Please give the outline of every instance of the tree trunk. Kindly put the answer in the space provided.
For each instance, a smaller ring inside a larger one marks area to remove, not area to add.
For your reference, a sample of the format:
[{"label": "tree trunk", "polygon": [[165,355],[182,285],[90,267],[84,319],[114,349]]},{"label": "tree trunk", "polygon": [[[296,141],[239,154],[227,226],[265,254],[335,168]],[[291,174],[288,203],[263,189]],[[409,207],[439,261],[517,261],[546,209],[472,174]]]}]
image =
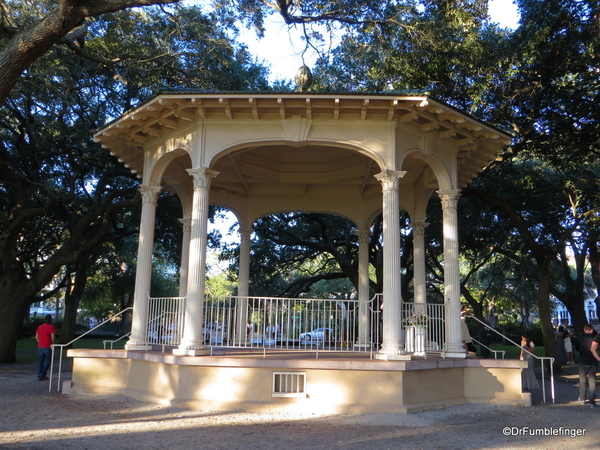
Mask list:
[{"label": "tree trunk", "polygon": [[65,293],[65,314],[60,334],[59,343],[64,344],[70,342],[75,336],[75,330],[77,322],[77,311],[86,286],[88,270],[87,264],[81,263],[76,266],[75,278],[74,283],[69,283],[69,284]]},{"label": "tree trunk", "polygon": [[23,283],[16,282],[12,276],[15,272],[4,272],[0,277],[0,287],[3,294],[0,303],[0,364],[14,363],[17,361],[16,356],[16,348],[18,339],[21,337],[21,329],[26,314],[31,303],[31,297],[24,292]]},{"label": "tree trunk", "polygon": [[[551,278],[549,268],[551,261],[548,257],[541,263],[538,262],[538,288],[537,299],[543,336],[543,342],[545,350],[545,355],[549,357],[556,357],[556,350],[554,332],[554,328],[552,322],[552,309],[550,303],[550,292]],[[554,368],[555,372],[560,373],[562,369],[560,365],[555,361]]]}]

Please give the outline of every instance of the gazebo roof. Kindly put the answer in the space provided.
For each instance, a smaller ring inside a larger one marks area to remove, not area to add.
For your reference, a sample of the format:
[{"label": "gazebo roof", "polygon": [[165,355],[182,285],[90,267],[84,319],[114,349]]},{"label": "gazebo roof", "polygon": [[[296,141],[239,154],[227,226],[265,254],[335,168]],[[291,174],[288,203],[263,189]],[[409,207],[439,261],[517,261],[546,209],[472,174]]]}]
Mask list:
[{"label": "gazebo roof", "polygon": [[410,90],[397,92],[375,93],[221,92],[187,89],[170,89],[160,91],[153,97],[97,131],[94,136],[94,141],[99,142],[135,173],[141,176],[144,166],[144,155],[140,150],[147,143],[194,121],[265,121],[284,120],[299,116],[314,121],[342,121],[371,122],[394,121],[417,128],[422,133],[435,132],[437,139],[445,140],[458,149],[458,185],[464,187],[511,142],[510,134],[476,119],[445,103],[431,97],[428,91]]}]

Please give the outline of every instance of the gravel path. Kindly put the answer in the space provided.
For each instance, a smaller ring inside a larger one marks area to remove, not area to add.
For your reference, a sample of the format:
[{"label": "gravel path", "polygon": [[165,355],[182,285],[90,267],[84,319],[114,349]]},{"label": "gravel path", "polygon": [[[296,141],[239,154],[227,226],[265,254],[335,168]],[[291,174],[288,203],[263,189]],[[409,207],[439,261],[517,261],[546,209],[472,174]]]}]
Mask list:
[{"label": "gravel path", "polygon": [[0,448],[37,450],[90,449],[112,450],[133,449],[261,449],[362,449],[561,449],[598,448],[600,444],[600,408],[594,410],[577,402],[578,389],[575,384],[562,382],[556,384],[556,404],[539,404],[539,392],[534,393],[534,406],[528,408],[473,404],[414,414],[332,414],[252,413],[188,410],[151,404],[120,396],[81,395],[71,396],[48,392],[48,383],[35,380],[35,365],[0,365]]}]

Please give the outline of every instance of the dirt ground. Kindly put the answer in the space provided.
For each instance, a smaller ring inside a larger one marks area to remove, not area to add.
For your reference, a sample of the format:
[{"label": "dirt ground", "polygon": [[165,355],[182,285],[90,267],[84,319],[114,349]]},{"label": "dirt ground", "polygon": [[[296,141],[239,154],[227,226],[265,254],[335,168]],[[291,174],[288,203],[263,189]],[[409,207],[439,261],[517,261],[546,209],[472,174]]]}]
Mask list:
[{"label": "dirt ground", "polygon": [[[540,404],[541,391],[533,391],[533,407],[515,407],[473,404],[415,414],[346,414],[326,415],[316,412],[301,414],[279,413],[261,413],[185,410],[141,402],[127,397],[90,395],[70,396],[48,391],[48,382],[37,381],[35,364],[0,365],[0,449],[78,449],[122,450],[136,448],[145,449],[336,449],[560,449],[600,448],[600,408],[592,409],[577,402],[578,390],[574,382],[556,381],[556,403]],[[65,373],[63,379],[69,379],[71,374]]]}]

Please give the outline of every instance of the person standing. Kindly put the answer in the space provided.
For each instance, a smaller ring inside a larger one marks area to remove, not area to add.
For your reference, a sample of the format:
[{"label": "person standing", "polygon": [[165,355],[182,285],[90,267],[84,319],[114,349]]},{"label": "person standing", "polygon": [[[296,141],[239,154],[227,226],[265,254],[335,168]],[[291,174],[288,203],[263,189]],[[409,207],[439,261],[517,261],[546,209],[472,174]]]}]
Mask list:
[{"label": "person standing", "polygon": [[521,345],[520,360],[527,362],[527,368],[522,368],[522,387],[527,390],[538,389],[540,388],[534,370],[534,359],[535,345],[524,333],[521,337]]},{"label": "person standing", "polygon": [[468,310],[466,306],[462,304],[461,309],[461,330],[462,344],[467,353],[471,353],[473,357],[477,354],[477,350],[473,343],[471,338],[469,329],[466,323],[466,316],[472,314],[472,311]]},{"label": "person standing", "polygon": [[565,330],[563,326],[559,326],[557,331],[554,334],[555,338],[556,350],[556,359],[559,364],[565,364],[567,361],[567,357],[565,347],[564,338],[564,334]]},{"label": "person standing", "polygon": [[575,364],[574,360],[573,349],[573,340],[572,338],[569,330],[565,330],[564,341],[567,360],[567,365],[571,365]]},{"label": "person standing", "polygon": [[489,358],[491,354],[490,348],[491,342],[491,331],[489,327],[485,326],[480,327],[478,336],[480,344],[480,352],[481,358]]},{"label": "person standing", "polygon": [[55,327],[52,324],[52,315],[45,315],[45,322],[36,329],[36,340],[38,344],[38,374],[37,378],[39,381],[48,379],[46,375],[51,363],[52,348],[51,347],[54,343],[56,331]]},{"label": "person standing", "polygon": [[[591,408],[595,408],[596,404],[595,400],[596,396],[596,380],[597,364],[600,360],[600,356],[598,350],[600,343],[600,337],[593,335],[594,327],[590,324],[584,325],[584,334],[580,335],[576,343],[579,354],[579,402],[585,405],[586,397],[589,402]],[[587,382],[587,397],[586,395],[586,380]]]}]

